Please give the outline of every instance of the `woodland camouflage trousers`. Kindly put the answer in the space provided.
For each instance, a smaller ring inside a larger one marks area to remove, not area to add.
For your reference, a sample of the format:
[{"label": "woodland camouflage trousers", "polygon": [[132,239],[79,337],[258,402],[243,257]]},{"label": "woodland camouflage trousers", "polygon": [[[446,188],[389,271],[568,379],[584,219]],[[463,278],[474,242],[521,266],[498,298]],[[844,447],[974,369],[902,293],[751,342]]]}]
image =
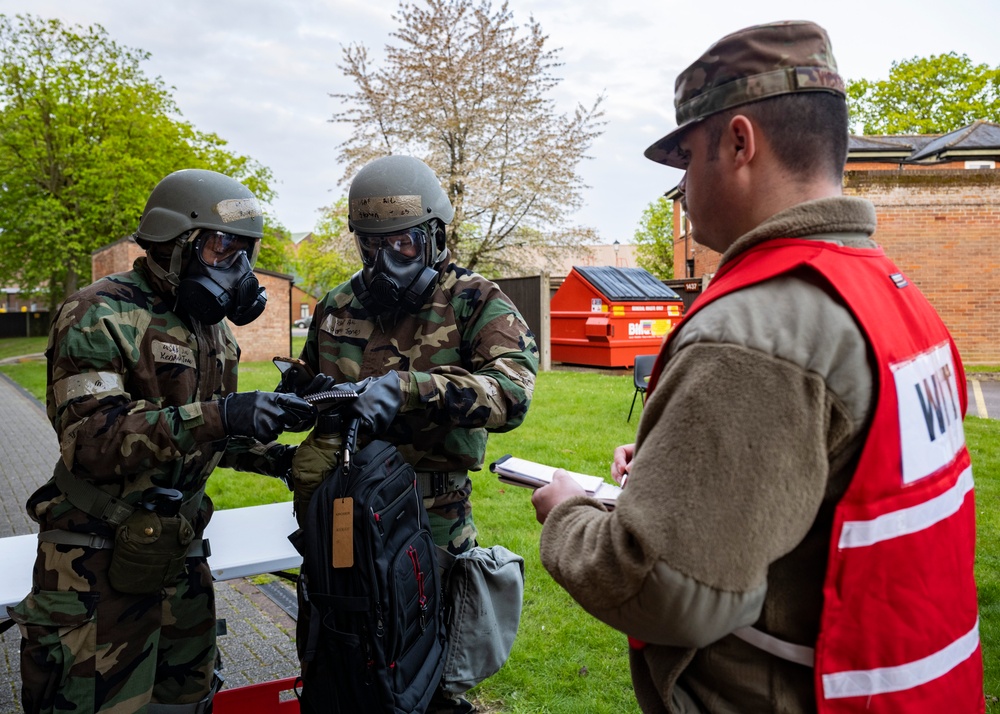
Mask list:
[{"label": "woodland camouflage trousers", "polygon": [[425,498],[423,502],[428,515],[433,540],[435,545],[446,548],[450,552],[456,555],[467,551],[476,546],[478,533],[472,517],[472,508],[470,498],[472,490],[472,481],[468,478],[463,487],[459,490],[431,498]]},{"label": "woodland camouflage trousers", "polygon": [[180,704],[199,702],[209,694],[217,659],[215,605],[211,574],[205,558],[188,558],[186,570],[174,584],[150,595],[130,595],[117,592],[107,580],[112,550],[40,543],[33,571],[33,593],[8,611],[21,630],[21,655],[22,701],[26,714],[100,712],[104,714],[144,713],[149,703]]}]

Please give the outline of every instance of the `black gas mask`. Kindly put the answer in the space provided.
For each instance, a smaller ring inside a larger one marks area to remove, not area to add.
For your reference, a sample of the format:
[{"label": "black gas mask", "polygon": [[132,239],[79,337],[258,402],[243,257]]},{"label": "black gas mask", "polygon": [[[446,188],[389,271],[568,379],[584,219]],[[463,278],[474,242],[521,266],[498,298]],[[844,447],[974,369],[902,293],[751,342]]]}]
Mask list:
[{"label": "black gas mask", "polygon": [[372,312],[379,314],[399,309],[415,314],[431,295],[438,278],[438,271],[433,268],[433,256],[436,251],[436,225],[431,221],[426,223],[396,232],[379,234],[356,231],[355,236],[363,264],[362,270],[353,276],[351,282],[353,291],[363,305]]},{"label": "black gas mask", "polygon": [[193,243],[193,253],[186,272],[177,289],[178,303],[189,315],[202,324],[215,324],[226,318],[236,325],[245,325],[262,315],[267,299],[265,288],[261,287],[252,269],[259,251],[259,240],[214,230],[199,232]]}]

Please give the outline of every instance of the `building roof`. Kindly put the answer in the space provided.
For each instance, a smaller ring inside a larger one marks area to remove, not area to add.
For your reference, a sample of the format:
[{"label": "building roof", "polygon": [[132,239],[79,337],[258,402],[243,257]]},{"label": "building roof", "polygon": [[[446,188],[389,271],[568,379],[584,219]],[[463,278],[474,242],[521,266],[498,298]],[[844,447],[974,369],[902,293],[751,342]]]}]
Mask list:
[{"label": "building roof", "polygon": [[849,150],[894,151],[902,152],[906,155],[912,154],[915,149],[921,148],[934,139],[936,135],[886,135],[882,136],[850,136]]},{"label": "building roof", "polygon": [[994,158],[1000,155],[1000,124],[978,119],[970,125],[946,134],[850,136],[848,162],[869,160],[875,158],[891,158],[901,163],[916,163],[929,164],[974,158]]},{"label": "building roof", "polygon": [[919,161],[931,159],[943,159],[947,154],[960,152],[964,156],[981,152],[991,155],[1000,154],[1000,125],[983,120],[977,120],[973,124],[940,137],[925,145],[922,150],[917,151],[910,157],[910,161]]}]

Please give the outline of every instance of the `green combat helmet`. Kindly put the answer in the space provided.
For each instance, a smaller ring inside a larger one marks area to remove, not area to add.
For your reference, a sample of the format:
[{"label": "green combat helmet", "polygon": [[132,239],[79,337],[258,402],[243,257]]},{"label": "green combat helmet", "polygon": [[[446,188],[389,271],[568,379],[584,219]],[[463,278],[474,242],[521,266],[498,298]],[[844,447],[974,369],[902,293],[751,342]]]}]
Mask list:
[{"label": "green combat helmet", "polygon": [[206,228],[257,239],[263,238],[263,222],[261,208],[255,196],[239,181],[218,172],[199,169],[185,169],[170,174],[160,181],[149,196],[135,237],[139,241],[154,243],[168,242],[188,231],[198,228]]},{"label": "green combat helmet", "polygon": [[349,199],[349,226],[351,230],[372,233],[390,233],[417,225],[436,217],[446,225],[454,218],[454,210],[436,175],[424,162],[413,157],[393,155],[374,160],[361,169],[350,186]]},{"label": "green combat helmet", "polygon": [[174,242],[168,269],[164,268],[152,254],[146,264],[153,273],[175,287],[179,306],[188,315],[203,324],[216,324],[225,317],[237,325],[244,325],[262,315],[267,299],[266,292],[252,272],[259,252],[263,229],[262,211],[256,197],[237,180],[211,170],[188,169],[172,173],[160,181],[151,193],[134,237],[137,243],[150,251],[153,245]]},{"label": "green combat helmet", "polygon": [[454,209],[434,172],[424,162],[410,156],[387,156],[373,161],[362,168],[351,184],[349,194],[349,228],[354,233],[363,264],[362,269],[351,280],[352,289],[363,305],[374,313],[380,314],[400,309],[414,314],[424,305],[438,279],[438,270],[448,257],[444,226],[454,218]]}]

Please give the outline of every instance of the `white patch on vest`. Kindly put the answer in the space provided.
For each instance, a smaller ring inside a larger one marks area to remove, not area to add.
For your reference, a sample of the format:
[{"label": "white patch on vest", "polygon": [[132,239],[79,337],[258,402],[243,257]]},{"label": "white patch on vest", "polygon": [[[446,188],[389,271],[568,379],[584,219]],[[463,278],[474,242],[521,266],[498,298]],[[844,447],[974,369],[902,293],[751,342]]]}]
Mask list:
[{"label": "white patch on vest", "polygon": [[887,513],[870,520],[845,522],[838,543],[838,548],[864,547],[895,538],[919,532],[945,520],[959,511],[963,505],[967,496],[973,489],[973,479],[971,465],[962,472],[952,487],[935,497],[914,506]]},{"label": "white patch on vest", "polygon": [[352,199],[350,203],[350,220],[383,220],[395,218],[423,215],[422,204],[422,197],[418,195],[401,195],[397,196],[371,197]]},{"label": "white patch on vest", "polygon": [[949,343],[944,343],[906,362],[892,365],[897,393],[902,455],[903,483],[910,484],[931,474],[951,462],[965,444],[959,393]]},{"label": "white patch on vest", "polygon": [[372,325],[364,320],[357,320],[350,318],[336,318],[329,314],[321,325],[321,329],[332,335],[339,337],[358,339],[366,339],[370,337],[372,332]]},{"label": "white patch on vest", "polygon": [[196,367],[196,362],[193,350],[185,346],[153,340],[152,345],[155,362],[159,363],[178,364],[192,368]]},{"label": "white patch on vest", "polygon": [[223,222],[228,223],[243,219],[256,217],[262,215],[261,209],[256,199],[251,197],[236,199],[228,199],[221,201],[216,205],[215,210],[218,214]]},{"label": "white patch on vest", "polygon": [[866,670],[852,670],[822,675],[823,695],[826,699],[836,699],[850,697],[870,696],[912,689],[943,676],[962,663],[975,653],[979,645],[979,617],[971,630],[944,648],[924,658],[900,665]]}]

